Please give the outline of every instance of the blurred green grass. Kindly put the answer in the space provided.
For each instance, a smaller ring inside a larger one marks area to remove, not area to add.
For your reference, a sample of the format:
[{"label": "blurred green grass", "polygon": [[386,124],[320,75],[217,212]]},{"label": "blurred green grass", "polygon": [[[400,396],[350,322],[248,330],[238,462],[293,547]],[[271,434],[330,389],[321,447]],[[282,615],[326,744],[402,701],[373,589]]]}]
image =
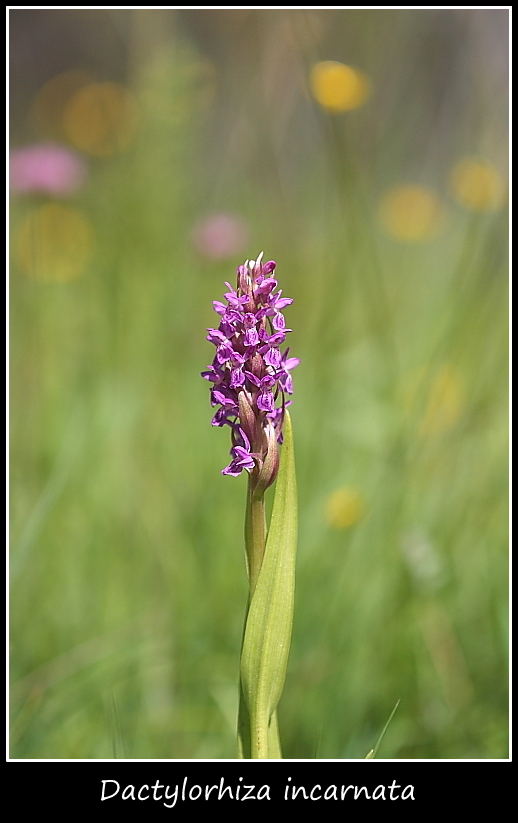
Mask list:
[{"label": "blurred green grass", "polygon": [[[427,176],[447,203],[445,225],[439,235],[410,246],[384,235],[375,217],[380,182],[396,183],[405,175],[391,137],[383,148],[373,139],[373,106],[333,118],[302,95],[282,135],[274,132],[285,101],[281,94],[256,95],[261,79],[246,79],[227,98],[228,146],[210,142],[219,100],[197,106],[199,56],[188,40],[175,33],[152,60],[137,66],[133,84],[143,114],[140,134],[129,154],[92,164],[89,183],[72,201],[91,221],[96,239],[94,255],[82,275],[64,284],[27,277],[14,258],[10,290],[11,466],[11,758],[234,758],[238,659],[246,590],[242,540],[245,482],[220,476],[230,445],[225,431],[211,428],[207,384],[198,375],[213,355],[204,330],[215,321],[211,307],[242,258],[213,262],[200,256],[189,242],[190,228],[201,213],[232,208],[248,221],[251,239],[242,257],[275,258],[280,286],[295,301],[287,311],[291,351],[302,360],[294,375],[293,419],[299,487],[300,531],[293,644],[279,716],[285,758],[365,758],[398,699],[402,700],[377,756],[389,758],[507,758],[507,221],[505,209],[478,215],[448,201],[444,169],[457,158],[467,112],[460,110],[442,161],[426,154]],[[326,517],[326,500],[340,487],[354,488],[363,502],[363,515],[347,529],[335,529]],[[14,234],[32,203],[13,197],[10,228]],[[402,111],[397,96],[380,129],[393,134]],[[410,71],[417,56],[402,51],[400,71]],[[310,59],[301,47],[297,66],[309,71]],[[300,121],[306,126],[291,146]],[[365,149],[365,133],[376,150]]]}]

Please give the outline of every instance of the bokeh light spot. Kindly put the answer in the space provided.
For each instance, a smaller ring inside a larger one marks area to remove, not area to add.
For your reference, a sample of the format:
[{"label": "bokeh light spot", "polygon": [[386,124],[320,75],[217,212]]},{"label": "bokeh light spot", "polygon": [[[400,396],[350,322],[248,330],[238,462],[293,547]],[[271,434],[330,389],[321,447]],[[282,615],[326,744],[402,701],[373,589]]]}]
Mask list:
[{"label": "bokeh light spot", "polygon": [[416,185],[402,185],[390,189],[380,199],[378,211],[379,219],[383,228],[389,235],[402,242],[418,242],[426,240],[436,235],[439,231],[443,222],[443,209],[439,199],[432,189]]},{"label": "bokeh light spot", "polygon": [[325,508],[326,518],[329,525],[336,529],[346,529],[358,522],[364,513],[365,507],[362,497],[354,488],[348,486],[339,488],[332,493],[327,500]]},{"label": "bokeh light spot", "polygon": [[10,190],[19,194],[38,193],[49,194],[55,196],[64,196],[72,194],[82,186],[86,177],[87,169],[84,159],[65,147],[51,144],[35,144],[33,145],[11,150],[9,160],[9,170]]},{"label": "bokeh light spot", "polygon": [[16,262],[25,274],[37,280],[63,282],[71,281],[82,273],[92,254],[93,242],[93,228],[87,218],[78,210],[67,205],[55,203],[47,203],[30,211],[17,229],[13,244],[13,250]]},{"label": "bokeh light spot", "polygon": [[139,123],[139,114],[137,102],[133,94],[122,85],[110,82],[90,84],[78,90],[69,101],[64,112],[64,127],[68,140],[77,148],[96,157],[108,157],[128,150],[134,141]]},{"label": "bokeh light spot", "polygon": [[438,434],[451,430],[460,418],[464,406],[465,396],[463,382],[457,370],[449,364],[444,364],[435,372],[430,381],[424,414],[420,424],[419,430],[421,435]]},{"label": "bokeh light spot", "polygon": [[481,212],[496,211],[503,203],[505,192],[505,183],[503,177],[495,166],[488,161],[474,157],[465,157],[455,164],[450,175],[450,188],[453,196],[457,202],[465,208],[474,211]]},{"label": "bokeh light spot", "polygon": [[63,125],[64,111],[71,97],[81,88],[93,82],[93,78],[85,70],[75,69],[56,75],[44,84],[36,94],[29,109],[28,117],[29,121],[44,137],[59,141],[67,140]]},{"label": "bokeh light spot", "polygon": [[192,229],[191,238],[193,246],[201,256],[213,261],[230,259],[244,250],[248,241],[248,232],[246,224],[237,216],[227,213],[215,213],[197,222]]},{"label": "bokeh light spot", "polygon": [[370,95],[371,87],[370,79],[364,72],[339,62],[331,61],[324,61],[313,65],[310,76],[310,85],[313,96],[322,107],[331,112],[341,112],[354,109],[362,105]]}]

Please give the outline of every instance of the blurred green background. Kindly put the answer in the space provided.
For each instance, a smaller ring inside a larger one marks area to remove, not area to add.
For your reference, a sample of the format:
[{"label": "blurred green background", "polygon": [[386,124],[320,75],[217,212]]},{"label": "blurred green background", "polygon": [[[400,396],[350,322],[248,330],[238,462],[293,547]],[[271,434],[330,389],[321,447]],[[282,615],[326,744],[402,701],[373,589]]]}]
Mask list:
[{"label": "blurred green background", "polygon": [[302,359],[294,374],[293,420],[299,485],[300,529],[293,643],[279,718],[285,758],[365,758],[397,701],[401,701],[377,755],[382,758],[507,758],[507,481],[508,285],[507,258],[508,12],[504,10],[32,10],[11,10],[10,524],[11,758],[235,758],[238,659],[246,593],[243,547],[245,480],[221,476],[230,446],[227,430],[212,428],[208,386],[199,374],[214,356],[204,330],[218,320],[211,309],[240,263],[260,253],[276,260],[279,285],[295,301],[286,311],[291,352]]}]

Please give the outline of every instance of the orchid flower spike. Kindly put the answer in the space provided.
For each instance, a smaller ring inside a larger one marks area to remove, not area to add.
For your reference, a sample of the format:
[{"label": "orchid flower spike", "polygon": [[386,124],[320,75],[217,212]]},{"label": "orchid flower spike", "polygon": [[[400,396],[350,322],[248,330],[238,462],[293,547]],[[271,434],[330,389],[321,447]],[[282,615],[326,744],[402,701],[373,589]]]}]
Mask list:
[{"label": "orchid flower spike", "polygon": [[280,349],[290,331],[286,326],[282,310],[292,302],[292,298],[282,297],[282,291],[276,291],[277,285],[274,275],[276,265],[274,261],[262,262],[263,252],[254,260],[248,260],[237,268],[236,289],[227,282],[228,290],[224,295],[225,303],[214,301],[213,306],[220,319],[218,327],[208,329],[207,340],[215,345],[216,353],[211,365],[201,375],[211,383],[211,405],[217,408],[212,420],[212,425],[219,426],[228,425],[231,430],[231,461],[221,472],[226,475],[237,476],[244,470],[254,476],[256,491],[263,491],[275,481],[279,463],[277,443],[282,443],[282,430],[285,408],[292,402],[285,397],[292,394],[292,379],[289,373],[299,362],[298,358],[288,356],[288,348],[281,354]]}]

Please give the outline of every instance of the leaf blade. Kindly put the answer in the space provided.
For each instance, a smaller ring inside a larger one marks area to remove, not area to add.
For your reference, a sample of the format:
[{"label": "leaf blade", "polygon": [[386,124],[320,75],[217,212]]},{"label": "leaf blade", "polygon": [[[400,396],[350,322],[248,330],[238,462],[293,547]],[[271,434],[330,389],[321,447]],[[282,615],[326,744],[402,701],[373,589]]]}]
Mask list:
[{"label": "leaf blade", "polygon": [[[275,494],[269,531],[263,560],[250,605],[244,635],[241,659],[241,681],[250,716],[252,758],[268,758],[272,746],[268,731],[270,721],[281,696],[288,661],[293,615],[296,545],[297,539],[297,496],[292,428],[289,415],[286,411],[283,433],[284,439],[275,490]],[[269,756],[279,757],[278,748],[276,753]]]}]

